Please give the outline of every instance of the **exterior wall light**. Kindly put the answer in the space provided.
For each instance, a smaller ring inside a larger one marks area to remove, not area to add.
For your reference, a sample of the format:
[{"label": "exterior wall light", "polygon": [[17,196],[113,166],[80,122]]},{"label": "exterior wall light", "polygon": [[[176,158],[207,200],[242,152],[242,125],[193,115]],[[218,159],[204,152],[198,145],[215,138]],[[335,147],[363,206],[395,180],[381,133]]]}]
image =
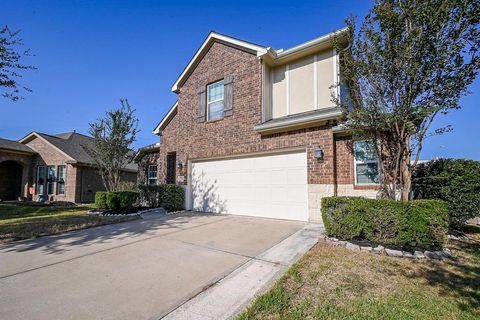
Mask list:
[{"label": "exterior wall light", "polygon": [[177,168],[180,169],[184,168],[183,167],[183,164],[181,160],[178,160],[177,164]]},{"label": "exterior wall light", "polygon": [[315,159],[319,160],[323,160],[324,158],[324,152],[321,147],[316,147],[314,151],[314,155]]}]

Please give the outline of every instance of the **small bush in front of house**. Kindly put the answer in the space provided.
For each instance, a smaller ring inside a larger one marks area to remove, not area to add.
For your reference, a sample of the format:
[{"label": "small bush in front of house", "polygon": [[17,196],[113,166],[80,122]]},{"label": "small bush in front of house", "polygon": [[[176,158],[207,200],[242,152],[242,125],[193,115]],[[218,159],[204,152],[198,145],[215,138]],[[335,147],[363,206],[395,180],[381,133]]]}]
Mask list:
[{"label": "small bush in front of house", "polygon": [[470,219],[480,215],[480,161],[459,159],[440,159],[419,165],[414,172],[412,190],[414,199],[440,199],[446,202],[449,212],[450,227],[455,228],[460,228]]},{"label": "small bush in front of house", "polygon": [[96,208],[101,209],[106,209],[107,207],[107,192],[99,191],[95,193],[95,204]]},{"label": "small bush in front of house", "polygon": [[184,189],[180,186],[173,184],[166,184],[164,185],[160,185],[160,203],[161,207],[168,211],[179,211],[184,209],[185,199],[185,193]]},{"label": "small bush in front of house", "polygon": [[135,205],[138,200],[139,196],[139,192],[127,191],[119,191],[121,192],[116,192],[119,198],[120,202],[120,208],[123,209],[131,209]]},{"label": "small bush in front of house", "polygon": [[326,197],[322,199],[322,215],[327,235],[345,240],[366,240],[377,243],[410,247],[441,247],[445,240],[448,228],[448,211],[444,202],[439,200],[417,200],[406,202],[401,202],[392,200],[378,199]]},{"label": "small bush in front of house", "polygon": [[184,190],[181,186],[173,184],[164,184],[160,185],[141,185],[138,187],[140,191],[140,197],[142,201],[146,202],[148,206],[153,207],[161,207],[168,211],[179,211],[184,209],[185,199],[185,194]]},{"label": "small bush in front of house", "polygon": [[107,207],[108,209],[116,211],[121,209],[121,203],[119,195],[117,192],[107,192],[106,200],[107,202]]},{"label": "small bush in front of house", "polygon": [[140,192],[140,198],[142,202],[145,202],[147,206],[152,207],[159,207],[160,205],[160,196],[161,186],[159,185],[139,185],[138,188]]}]

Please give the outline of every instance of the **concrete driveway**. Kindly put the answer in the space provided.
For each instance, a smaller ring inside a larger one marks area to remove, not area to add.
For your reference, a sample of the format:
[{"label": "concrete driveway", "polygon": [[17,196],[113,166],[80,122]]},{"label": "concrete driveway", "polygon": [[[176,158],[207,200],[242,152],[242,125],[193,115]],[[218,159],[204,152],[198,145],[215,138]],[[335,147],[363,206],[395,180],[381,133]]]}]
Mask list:
[{"label": "concrete driveway", "polygon": [[305,223],[298,222],[224,215],[192,214],[185,213],[154,219],[147,219],[100,227],[0,246],[0,319],[159,319],[217,281],[304,227]]}]

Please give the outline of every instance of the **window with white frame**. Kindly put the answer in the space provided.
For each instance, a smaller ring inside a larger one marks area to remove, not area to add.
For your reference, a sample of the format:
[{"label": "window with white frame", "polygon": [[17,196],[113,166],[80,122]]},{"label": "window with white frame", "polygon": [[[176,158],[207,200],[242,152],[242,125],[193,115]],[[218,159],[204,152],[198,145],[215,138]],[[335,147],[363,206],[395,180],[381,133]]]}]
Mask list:
[{"label": "window with white frame", "polygon": [[54,194],[55,175],[55,166],[47,166],[47,194],[49,195]]},{"label": "window with white frame", "polygon": [[42,195],[44,194],[45,178],[45,166],[37,166],[36,179],[36,183],[35,188],[36,186],[36,194],[38,195]]},{"label": "window with white frame", "polygon": [[364,140],[362,141],[354,141],[354,156],[355,184],[360,185],[370,185],[379,183],[379,166],[377,154],[374,146],[372,142]]},{"label": "window with white frame", "polygon": [[207,86],[207,121],[210,121],[223,118],[224,116],[224,81],[222,80],[211,84]]},{"label": "window with white frame", "polygon": [[147,169],[147,184],[149,185],[153,185],[157,184],[157,165],[149,165]]},{"label": "window with white frame", "polygon": [[64,195],[65,193],[66,172],[66,166],[64,165],[59,165],[57,168],[57,176],[58,174],[57,181],[57,194],[60,195]]}]

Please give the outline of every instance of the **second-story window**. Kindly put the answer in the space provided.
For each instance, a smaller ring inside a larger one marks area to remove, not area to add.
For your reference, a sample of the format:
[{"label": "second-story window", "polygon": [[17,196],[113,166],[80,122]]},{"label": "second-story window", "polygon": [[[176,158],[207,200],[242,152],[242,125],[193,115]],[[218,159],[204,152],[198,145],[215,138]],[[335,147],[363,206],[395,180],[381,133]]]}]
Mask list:
[{"label": "second-story window", "polygon": [[207,121],[210,121],[220,119],[224,117],[224,81],[222,80],[211,84],[207,86]]}]

